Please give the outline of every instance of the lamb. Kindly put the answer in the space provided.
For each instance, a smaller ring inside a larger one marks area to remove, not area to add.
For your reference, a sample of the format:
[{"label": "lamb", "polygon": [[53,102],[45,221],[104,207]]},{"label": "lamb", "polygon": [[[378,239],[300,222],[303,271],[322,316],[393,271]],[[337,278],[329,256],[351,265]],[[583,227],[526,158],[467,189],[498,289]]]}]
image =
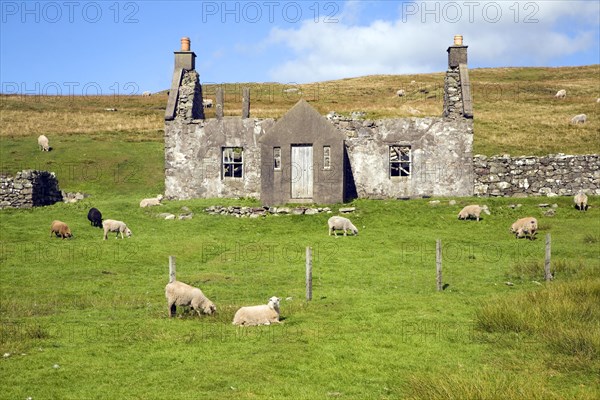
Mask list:
[{"label": "lamb", "polygon": [[69,238],[73,236],[70,229],[67,224],[63,222],[58,220],[54,220],[51,225],[50,233],[50,237],[52,237],[52,233],[56,235],[56,237],[61,237],[62,239]]},{"label": "lamb", "polygon": [[489,209],[488,209],[487,205],[480,206],[478,205],[468,205],[461,210],[458,215],[458,219],[466,220],[470,218],[475,218],[479,222],[481,211],[488,215],[490,215]]},{"label": "lamb", "polygon": [[41,151],[50,151],[49,143],[48,138],[44,135],[40,135],[38,138],[38,144]]},{"label": "lamb", "polygon": [[562,99],[566,98],[566,95],[567,93],[565,89],[562,89],[558,91],[554,97],[557,98]]},{"label": "lamb", "polygon": [[586,114],[581,114],[574,116],[571,120],[571,124],[583,124],[587,121],[587,117]]},{"label": "lamb", "polygon": [[91,224],[93,226],[102,228],[102,216],[101,212],[97,209],[95,208],[91,208],[88,213],[87,217]]},{"label": "lamb", "polygon": [[163,194],[159,194],[156,198],[149,198],[143,199],[140,203],[140,207],[144,208],[145,207],[155,206],[160,205],[163,198]]},{"label": "lamb", "polygon": [[587,211],[588,205],[587,203],[588,201],[587,195],[582,191],[580,191],[575,195],[574,200],[575,204],[575,208],[581,211]]},{"label": "lamb", "polygon": [[232,323],[235,325],[248,326],[265,325],[269,325],[273,323],[280,323],[279,318],[280,311],[279,306],[280,298],[274,296],[269,299],[268,304],[264,305],[241,307],[236,313]]},{"label": "lamb", "polygon": [[176,280],[173,280],[166,285],[165,290],[165,295],[167,299],[169,316],[173,318],[176,314],[176,306],[190,307],[197,312],[200,317],[202,314],[211,315],[216,312],[216,305],[206,297],[200,289]]},{"label": "lamb", "polygon": [[332,216],[334,217],[329,218],[328,222],[329,230],[329,236],[333,232],[337,236],[336,230],[344,230],[344,236],[347,236],[347,231],[351,231],[354,235],[358,235],[358,229],[354,226],[350,220],[344,217],[336,216]]},{"label": "lamb", "polygon": [[511,232],[514,233],[517,238],[525,237],[529,237],[530,240],[533,240],[535,235],[538,228],[537,219],[533,217],[526,217],[518,220],[512,224],[511,228]]},{"label": "lamb", "polygon": [[124,239],[124,235],[128,237],[132,236],[132,231],[128,228],[124,222],[110,219],[108,219],[103,221],[104,235],[104,240],[108,239],[107,238],[108,232],[117,232],[116,237],[117,239],[120,232],[122,239]]}]

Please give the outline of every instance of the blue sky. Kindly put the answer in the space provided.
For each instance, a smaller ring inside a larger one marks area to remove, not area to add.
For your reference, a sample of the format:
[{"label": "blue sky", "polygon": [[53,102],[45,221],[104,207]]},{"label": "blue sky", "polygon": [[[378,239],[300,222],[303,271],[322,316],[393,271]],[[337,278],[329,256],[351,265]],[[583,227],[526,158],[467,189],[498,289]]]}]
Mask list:
[{"label": "blue sky", "polygon": [[439,72],[445,70],[447,61],[446,51],[455,34],[462,34],[469,49],[469,66],[473,68],[511,66],[566,66],[600,64],[600,2],[592,1],[335,1],[4,1],[0,2],[0,77],[2,93],[58,94],[130,94],[169,88],[173,66],[173,52],[179,49],[181,36],[191,37],[192,50],[197,54],[196,67],[203,83],[266,82],[303,83],[375,74],[397,74]]}]

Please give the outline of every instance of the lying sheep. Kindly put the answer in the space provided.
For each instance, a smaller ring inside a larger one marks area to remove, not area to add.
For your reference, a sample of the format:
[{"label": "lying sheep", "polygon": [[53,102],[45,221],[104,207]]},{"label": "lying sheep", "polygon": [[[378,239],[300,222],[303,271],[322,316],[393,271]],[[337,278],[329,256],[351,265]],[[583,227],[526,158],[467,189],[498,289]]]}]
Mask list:
[{"label": "lying sheep", "polygon": [[269,325],[273,323],[279,323],[279,316],[280,312],[279,307],[280,298],[274,296],[269,299],[268,304],[264,305],[241,307],[236,313],[232,323],[235,325],[249,326],[264,325]]},{"label": "lying sheep", "polygon": [[189,307],[197,312],[199,316],[203,313],[210,316],[216,312],[216,305],[206,297],[200,289],[176,280],[173,281],[168,283],[165,288],[165,295],[167,299],[169,316],[173,318],[176,314],[176,306]]},{"label": "lying sheep", "polygon": [[132,232],[126,225],[124,222],[115,220],[108,219],[103,222],[104,234],[104,240],[108,239],[107,238],[108,232],[117,232],[116,237],[117,239],[120,232],[122,239],[124,239],[124,235],[128,237],[132,237]]},{"label": "lying sheep", "polygon": [[38,138],[38,144],[41,151],[50,151],[49,142],[48,138],[44,135],[40,135]]},{"label": "lying sheep", "polygon": [[576,208],[581,211],[587,211],[588,205],[587,203],[588,201],[587,195],[582,191],[580,191],[574,196],[575,208]]},{"label": "lying sheep", "polygon": [[565,89],[562,89],[558,91],[554,97],[557,98],[562,99],[566,98],[566,95],[567,93]]},{"label": "lying sheep", "polygon": [[470,218],[475,218],[479,222],[481,211],[488,215],[490,215],[489,209],[488,209],[487,205],[480,206],[478,205],[468,205],[461,210],[458,215],[458,219],[466,220]]},{"label": "lying sheep", "polygon": [[511,228],[511,232],[514,233],[517,238],[525,237],[529,237],[530,240],[533,240],[535,235],[538,228],[537,219],[533,217],[526,217],[518,220],[512,224]]},{"label": "lying sheep", "polygon": [[571,120],[571,124],[583,124],[587,121],[587,117],[586,114],[581,114],[574,116]]},{"label": "lying sheep", "polygon": [[60,237],[63,239],[72,237],[72,234],[70,229],[67,224],[63,222],[58,220],[54,220],[51,225],[50,232],[50,236],[51,238],[53,233],[57,236],[55,237]]},{"label": "lying sheep", "polygon": [[354,226],[350,220],[344,217],[336,216],[332,216],[334,217],[329,218],[328,222],[329,230],[329,236],[333,232],[337,236],[336,230],[344,230],[344,236],[347,236],[347,231],[351,231],[354,235],[358,235],[358,229]]},{"label": "lying sheep", "polygon": [[140,207],[147,207],[161,205],[161,202],[163,198],[163,194],[159,194],[156,198],[148,198],[141,200],[140,205]]},{"label": "lying sheep", "polygon": [[102,216],[101,212],[97,209],[95,208],[91,208],[88,213],[87,217],[91,224],[93,226],[102,228]]}]

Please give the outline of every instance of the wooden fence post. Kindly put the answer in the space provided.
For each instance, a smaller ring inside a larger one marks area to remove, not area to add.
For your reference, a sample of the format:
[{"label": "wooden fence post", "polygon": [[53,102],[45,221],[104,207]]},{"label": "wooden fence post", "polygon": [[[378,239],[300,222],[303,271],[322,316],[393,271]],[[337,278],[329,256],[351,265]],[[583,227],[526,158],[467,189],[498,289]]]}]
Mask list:
[{"label": "wooden fence post", "polygon": [[553,277],[551,271],[551,237],[550,233],[546,233],[545,248],[545,256],[544,273],[544,277],[546,281],[549,281],[553,279]]},{"label": "wooden fence post", "polygon": [[175,256],[169,256],[169,283],[175,281],[176,277],[176,269]]},{"label": "wooden fence post", "polygon": [[437,239],[436,242],[436,277],[437,291],[441,291],[443,290],[442,279],[442,244],[441,239]]},{"label": "wooden fence post", "polygon": [[312,251],[311,247],[306,247],[306,300],[309,301],[312,299]]}]

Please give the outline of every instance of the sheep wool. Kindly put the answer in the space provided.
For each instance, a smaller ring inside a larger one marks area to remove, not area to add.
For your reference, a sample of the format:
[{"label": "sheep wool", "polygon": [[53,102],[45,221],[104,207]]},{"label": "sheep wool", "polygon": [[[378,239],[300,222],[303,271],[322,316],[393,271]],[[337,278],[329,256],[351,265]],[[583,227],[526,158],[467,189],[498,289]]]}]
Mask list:
[{"label": "sheep wool", "polygon": [[72,234],[70,229],[67,224],[63,222],[58,220],[54,220],[51,225],[50,232],[50,236],[51,238],[54,233],[57,237],[61,237],[63,239],[72,237]]},{"label": "sheep wool", "polygon": [[268,304],[264,305],[250,306],[240,308],[235,315],[232,323],[235,325],[246,326],[269,325],[273,323],[279,323],[279,316],[280,312],[279,307],[280,298],[273,296],[269,300]]},{"label": "sheep wool", "polygon": [[216,305],[206,297],[200,289],[189,285],[179,281],[174,280],[166,285],[165,290],[165,295],[167,299],[169,316],[173,318],[176,314],[176,306],[189,307],[194,310],[200,315],[202,314],[211,315],[216,312]]},{"label": "sheep wool", "polygon": [[583,211],[587,211],[588,205],[588,199],[586,194],[581,191],[577,194],[576,194],[574,198],[575,206],[578,210]]},{"label": "sheep wool", "polygon": [[347,236],[347,231],[351,231],[354,235],[358,235],[358,230],[352,223],[349,219],[344,217],[338,216],[334,216],[328,219],[329,235],[333,233],[337,236],[336,230],[344,230],[344,236]]},{"label": "sheep wool", "polygon": [[468,205],[461,210],[458,215],[458,219],[466,220],[470,218],[473,218],[479,221],[481,212],[483,212],[488,215],[490,215],[489,209],[488,209],[487,205],[482,206],[476,205]]},{"label": "sheep wool", "polygon": [[538,228],[537,219],[533,217],[526,217],[518,220],[512,224],[511,228],[511,232],[514,233],[517,238],[527,237],[531,240],[533,240]]},{"label": "sheep wool", "polygon": [[132,233],[130,229],[126,226],[125,222],[109,219],[103,221],[104,235],[104,240],[108,239],[107,238],[108,232],[117,232],[116,237],[117,239],[120,232],[121,238],[124,239],[124,235],[127,237],[131,237]]}]

